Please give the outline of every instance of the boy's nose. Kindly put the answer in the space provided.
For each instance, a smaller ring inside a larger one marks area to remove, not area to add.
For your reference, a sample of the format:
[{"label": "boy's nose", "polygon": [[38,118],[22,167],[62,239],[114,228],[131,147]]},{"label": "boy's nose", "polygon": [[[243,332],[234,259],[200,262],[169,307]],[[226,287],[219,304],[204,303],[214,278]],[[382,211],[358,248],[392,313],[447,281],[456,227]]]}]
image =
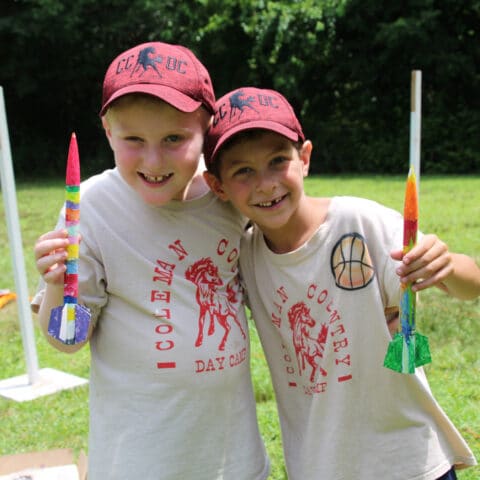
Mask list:
[{"label": "boy's nose", "polygon": [[258,180],[256,189],[258,192],[271,193],[276,189],[277,185],[276,179],[270,174],[266,173],[264,174],[260,174]]},{"label": "boy's nose", "polygon": [[145,163],[152,166],[157,166],[162,164],[163,160],[163,156],[162,152],[160,148],[149,148],[145,154],[144,159]]}]

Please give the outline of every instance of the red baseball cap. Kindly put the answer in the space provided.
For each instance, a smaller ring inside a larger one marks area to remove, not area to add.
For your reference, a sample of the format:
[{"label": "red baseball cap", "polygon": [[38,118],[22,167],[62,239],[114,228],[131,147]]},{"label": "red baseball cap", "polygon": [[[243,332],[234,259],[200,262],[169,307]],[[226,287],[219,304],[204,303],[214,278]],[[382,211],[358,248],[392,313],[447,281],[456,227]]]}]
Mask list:
[{"label": "red baseball cap", "polygon": [[102,105],[99,116],[103,116],[113,101],[124,95],[134,93],[142,93],[154,96],[167,102],[179,110],[185,112],[193,112],[203,104],[213,115],[215,107],[215,99],[213,87],[208,71],[190,50],[183,46],[157,42],[149,42],[134,47],[117,56],[110,65],[105,75],[103,86]]},{"label": "red baseball cap", "polygon": [[283,95],[273,90],[250,87],[243,87],[227,93],[216,102],[216,109],[212,125],[206,135],[204,147],[204,155],[207,164],[214,162],[217,154],[222,145],[234,135],[242,131],[253,129],[263,129],[279,133],[294,142],[306,140],[302,128],[296,116],[292,107]]}]

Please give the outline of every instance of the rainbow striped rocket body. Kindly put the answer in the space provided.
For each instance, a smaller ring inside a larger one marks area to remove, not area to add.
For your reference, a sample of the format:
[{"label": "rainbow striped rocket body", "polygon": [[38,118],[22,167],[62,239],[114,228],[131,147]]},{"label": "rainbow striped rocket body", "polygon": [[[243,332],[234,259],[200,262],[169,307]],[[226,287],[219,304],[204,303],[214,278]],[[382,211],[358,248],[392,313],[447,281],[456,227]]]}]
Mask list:
[{"label": "rainbow striped rocket body", "polygon": [[67,164],[65,194],[65,226],[67,230],[69,243],[67,250],[66,271],[64,275],[64,305],[52,309],[48,330],[49,334],[66,344],[75,344],[86,340],[90,321],[90,314],[87,308],[78,304],[78,273],[79,239],[80,203],[80,169],[78,149],[75,133],[73,132],[70,143]]},{"label": "rainbow striped rocket body", "polygon": [[[418,199],[415,174],[412,166],[408,175],[405,195],[404,212],[403,252],[404,255],[410,251],[417,243],[418,218]],[[401,330],[409,344],[411,336],[415,331],[416,294],[412,290],[410,283],[406,285],[402,285],[402,294],[400,308]]]},{"label": "rainbow striped rocket body", "polygon": [[[395,335],[389,345],[383,366],[401,373],[414,373],[416,367],[429,363],[431,359],[427,338],[416,331],[416,294],[412,289],[412,284],[402,285],[400,305],[400,317],[401,331]],[[411,165],[408,177],[405,195],[404,212],[403,253],[407,253],[416,245],[418,225],[418,198],[414,168]]]}]

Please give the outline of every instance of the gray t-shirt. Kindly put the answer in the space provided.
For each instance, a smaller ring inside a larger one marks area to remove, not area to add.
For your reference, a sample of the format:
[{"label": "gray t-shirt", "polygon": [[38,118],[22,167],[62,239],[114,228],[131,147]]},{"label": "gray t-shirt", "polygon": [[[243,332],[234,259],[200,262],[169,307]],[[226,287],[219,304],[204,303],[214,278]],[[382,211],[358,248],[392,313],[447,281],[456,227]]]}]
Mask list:
[{"label": "gray t-shirt", "polygon": [[210,192],[198,199],[155,207],[145,204],[123,180],[117,170],[113,168],[82,183],[80,232],[82,236],[79,265],[79,301],[90,308],[96,325],[91,341],[89,480],[189,480],[241,480],[266,479],[270,465],[258,429],[249,365],[249,347],[248,330],[237,272],[240,239],[245,221],[227,204],[220,201]]}]

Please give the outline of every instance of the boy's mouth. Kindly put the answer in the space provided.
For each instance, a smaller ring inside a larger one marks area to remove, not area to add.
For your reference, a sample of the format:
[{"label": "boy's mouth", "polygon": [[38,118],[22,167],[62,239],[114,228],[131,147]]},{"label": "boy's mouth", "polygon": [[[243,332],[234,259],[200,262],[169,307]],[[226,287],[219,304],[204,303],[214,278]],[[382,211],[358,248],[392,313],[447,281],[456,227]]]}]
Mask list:
[{"label": "boy's mouth", "polygon": [[159,184],[164,182],[174,175],[171,173],[167,175],[157,176],[153,176],[138,172],[139,176],[140,176],[148,183],[155,184]]},{"label": "boy's mouth", "polygon": [[263,208],[269,208],[276,205],[286,198],[287,195],[282,195],[284,196],[279,197],[268,202],[260,202],[256,204],[255,205],[255,206]]}]

